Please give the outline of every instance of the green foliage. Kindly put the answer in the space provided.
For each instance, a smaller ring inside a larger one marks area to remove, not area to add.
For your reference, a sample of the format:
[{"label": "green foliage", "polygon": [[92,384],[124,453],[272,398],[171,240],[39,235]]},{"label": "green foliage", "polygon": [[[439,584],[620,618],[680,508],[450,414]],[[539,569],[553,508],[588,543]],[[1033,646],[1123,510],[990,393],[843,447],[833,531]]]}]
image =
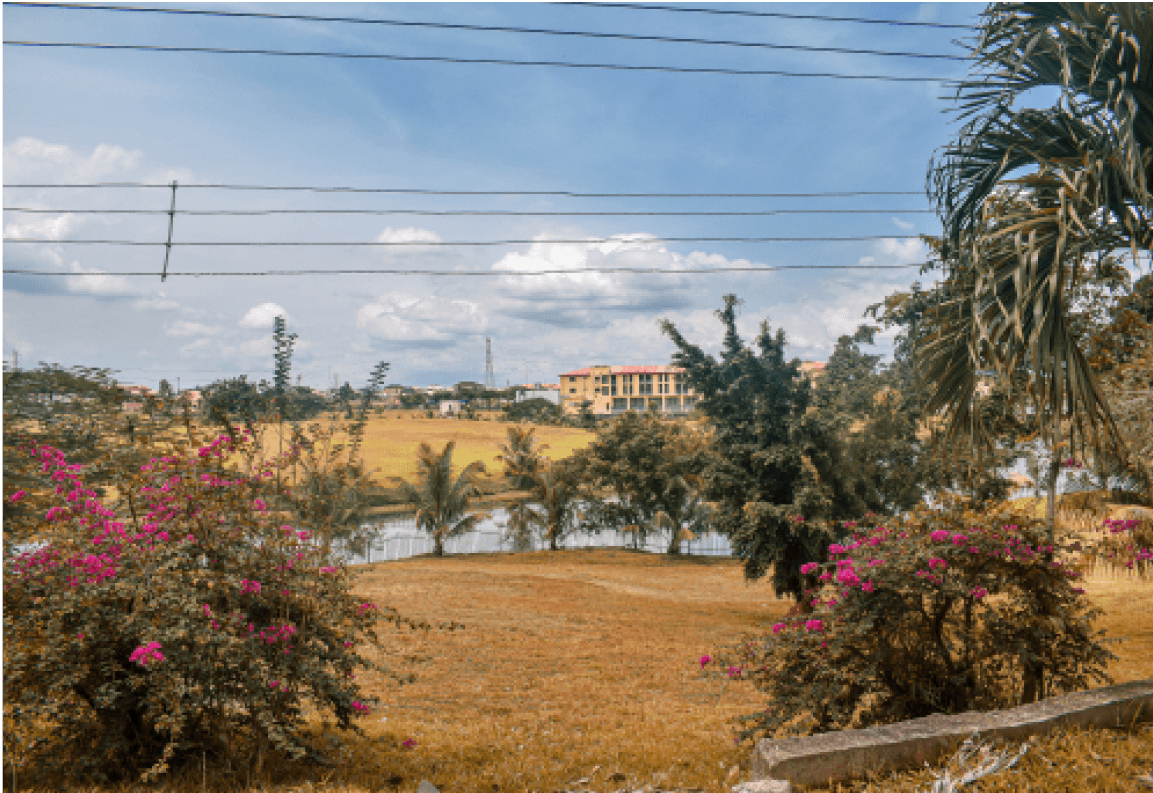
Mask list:
[{"label": "green foliage", "polygon": [[416,526],[433,536],[435,544],[434,555],[443,556],[443,539],[463,534],[472,529],[488,515],[481,511],[469,511],[470,500],[480,494],[474,479],[484,471],[483,463],[473,461],[454,477],[451,458],[456,442],[450,441],[438,455],[427,443],[422,443],[418,450],[418,484],[400,482],[406,501],[416,507]]},{"label": "green foliage", "polygon": [[550,550],[557,550],[564,538],[577,529],[581,518],[582,494],[580,474],[569,459],[556,462],[545,461],[531,477],[528,495],[512,503],[509,507],[509,517],[507,523],[507,538],[511,540],[515,551],[528,550],[531,546],[530,539],[535,533],[548,543]]},{"label": "green foliage", "polygon": [[829,563],[807,565],[805,569],[819,575],[819,588],[807,592],[812,613],[792,612],[765,636],[751,637],[718,655],[715,674],[749,679],[772,700],[767,711],[739,718],[746,726],[739,738],[828,731],[898,721],[932,714],[998,709],[1107,682],[1106,664],[1114,658],[1091,627],[1097,613],[1074,583],[1079,574],[1063,563],[1053,561],[1041,522],[1015,514],[922,513],[868,528],[845,523],[845,539],[828,547]]},{"label": "green foliage", "polygon": [[286,397],[291,373],[291,359],[297,334],[287,334],[285,318],[279,315],[274,318],[273,335],[274,357],[273,399],[277,412],[281,419],[291,418]]},{"label": "green foliage", "polygon": [[855,482],[844,458],[844,447],[832,426],[817,413],[808,411],[813,397],[809,383],[800,376],[799,361],[785,361],[786,338],[783,330],[773,334],[767,322],[762,323],[754,351],[742,341],[735,327],[737,298],[729,294],[718,316],[726,328],[719,361],[682,337],[673,324],[665,320],[661,327],[678,347],[673,363],[684,368],[689,385],[701,396],[696,406],[712,426],[714,454],[704,469],[705,497],[716,503],[715,528],[729,537],[735,554],[745,561],[745,578],[758,579],[772,568],[774,590],[800,598],[805,585],[799,570],[802,562],[821,558],[830,538],[820,519],[846,518],[865,511],[860,482]]},{"label": "green foliage", "polygon": [[627,528],[633,532],[638,547],[646,541],[649,534],[667,528],[671,534],[668,553],[679,554],[681,529],[687,527],[691,517],[699,517],[700,470],[711,461],[705,436],[685,423],[661,418],[657,414],[628,412],[601,427],[594,442],[573,457],[587,488],[599,496],[590,500],[586,516],[586,524],[593,529]]},{"label": "green foliage", "polygon": [[266,758],[318,756],[303,739],[304,707],[334,716],[341,729],[354,728],[353,718],[368,710],[352,671],[372,666],[359,652],[364,641],[375,642],[378,619],[412,623],[353,596],[349,571],[327,559],[308,531],[291,528],[271,509],[273,465],[256,465],[242,472],[230,460],[255,460],[249,436],[234,432],[197,449],[196,442],[156,444],[141,434],[132,441],[138,455],[113,456],[102,463],[116,489],[115,499],[100,499],[58,449],[16,436],[6,437],[5,463],[37,481],[19,491],[5,478],[5,505],[33,505],[31,509],[4,510],[5,535],[40,536],[43,545],[26,553],[5,554],[4,654],[7,733],[37,739],[30,762],[55,784],[70,780],[116,780],[138,774],[150,779],[203,757],[260,767]]},{"label": "green foliage", "polygon": [[215,418],[222,415],[233,417],[246,422],[254,422],[265,417],[271,412],[272,404],[271,397],[266,382],[262,381],[258,384],[250,383],[245,374],[234,378],[216,381],[202,389],[202,408],[206,415]]},{"label": "green foliage", "polygon": [[537,473],[541,470],[545,462],[541,455],[541,451],[548,448],[546,444],[539,444],[535,435],[535,428],[514,426],[507,429],[507,443],[500,446],[501,453],[496,457],[503,462],[505,467],[504,473],[513,488],[522,490],[532,487]]},{"label": "green foliage", "polygon": [[559,406],[544,398],[533,398],[507,405],[504,409],[505,420],[541,424],[553,424],[560,423],[563,418],[563,411]]}]

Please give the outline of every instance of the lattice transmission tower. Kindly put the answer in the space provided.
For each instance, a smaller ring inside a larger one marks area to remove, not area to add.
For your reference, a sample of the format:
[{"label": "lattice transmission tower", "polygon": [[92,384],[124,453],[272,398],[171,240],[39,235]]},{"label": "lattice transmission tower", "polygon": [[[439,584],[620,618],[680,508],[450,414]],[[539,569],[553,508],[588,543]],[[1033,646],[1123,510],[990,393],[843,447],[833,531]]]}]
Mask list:
[{"label": "lattice transmission tower", "polygon": [[486,389],[491,390],[496,390],[495,379],[493,368],[491,337],[486,337],[486,362],[484,384]]}]

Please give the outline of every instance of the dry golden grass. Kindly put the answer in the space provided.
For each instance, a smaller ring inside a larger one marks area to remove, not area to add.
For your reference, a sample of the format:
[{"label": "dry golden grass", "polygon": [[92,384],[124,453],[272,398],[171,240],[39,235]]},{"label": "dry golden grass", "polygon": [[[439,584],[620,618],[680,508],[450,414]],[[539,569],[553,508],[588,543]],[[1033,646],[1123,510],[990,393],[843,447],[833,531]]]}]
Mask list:
[{"label": "dry golden grass", "polygon": [[[766,707],[761,695],[746,683],[702,678],[696,659],[776,620],[791,603],[773,598],[768,582],[745,584],[739,560],[713,557],[679,558],[614,549],[421,557],[360,567],[356,591],[409,617],[467,625],[455,632],[382,629],[378,660],[398,672],[417,674],[417,683],[400,687],[384,675],[367,675],[361,683],[381,703],[362,723],[363,737],[343,736],[318,724],[342,763],[332,768],[280,766],[254,781],[241,769],[209,768],[206,783],[198,771],[169,784],[188,793],[201,787],[218,793],[248,786],[334,791],[414,791],[423,778],[445,793],[584,790],[603,791],[652,787],[721,791],[748,777],[750,747],[736,747],[729,718]],[[1133,773],[1148,773],[1153,762],[1153,733],[1139,729],[1131,735],[1098,730],[1049,738],[1022,760],[1021,771],[1008,772],[965,791],[990,791],[1134,790]],[[1090,597],[1106,611],[1099,625],[1123,640],[1112,648],[1119,658],[1110,670],[1117,682],[1153,677],[1153,632],[1147,611],[1153,589],[1130,576],[1095,575],[1085,583]],[[927,789],[932,778],[918,771],[871,782],[873,791],[904,793]],[[865,780],[840,790],[863,790]]]},{"label": "dry golden grass", "polygon": [[[387,411],[382,415],[369,418],[362,448],[367,470],[373,471],[372,479],[387,486],[393,476],[411,481],[416,471],[417,450],[423,441],[439,452],[449,440],[456,442],[453,458],[454,466],[458,471],[473,461],[481,461],[490,473],[500,473],[504,466],[496,457],[500,452],[499,447],[507,442],[507,430],[512,424],[495,420],[495,415],[475,421],[445,418],[425,418],[423,412]],[[577,450],[588,446],[595,438],[594,433],[581,429],[546,425],[536,427],[536,436],[539,442],[547,445],[543,456],[556,460],[567,457]],[[272,455],[277,454],[279,443],[277,425],[264,425],[263,440],[265,452]],[[330,420],[326,418],[319,423],[326,426]],[[285,441],[290,436],[286,424]]]}]

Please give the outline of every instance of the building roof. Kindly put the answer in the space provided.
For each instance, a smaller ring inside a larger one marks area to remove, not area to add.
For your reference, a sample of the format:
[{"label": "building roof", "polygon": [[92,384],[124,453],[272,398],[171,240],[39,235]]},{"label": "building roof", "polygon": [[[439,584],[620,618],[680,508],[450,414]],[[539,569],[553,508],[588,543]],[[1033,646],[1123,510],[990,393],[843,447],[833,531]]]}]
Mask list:
[{"label": "building roof", "polygon": [[[608,367],[611,374],[649,374],[683,372],[683,368],[667,365],[639,365],[635,366],[616,366]],[[591,374],[591,367],[584,367],[584,368],[567,372],[561,374],[560,377],[583,376],[587,376]]]}]

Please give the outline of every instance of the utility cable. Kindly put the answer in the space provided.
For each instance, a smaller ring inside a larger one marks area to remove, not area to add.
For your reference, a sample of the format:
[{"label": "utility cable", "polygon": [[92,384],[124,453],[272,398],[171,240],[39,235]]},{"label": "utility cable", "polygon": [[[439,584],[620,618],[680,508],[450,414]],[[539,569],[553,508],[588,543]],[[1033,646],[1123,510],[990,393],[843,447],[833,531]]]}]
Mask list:
[{"label": "utility cable", "polygon": [[375,60],[396,62],[545,67],[576,69],[594,69],[618,71],[710,74],[740,76],[767,76],[809,78],[821,78],[899,82],[957,84],[962,82],[956,78],[833,73],[829,72],[797,72],[785,70],[750,70],[713,67],[685,67],[654,65],[631,65],[604,63],[582,63],[562,61],[520,61],[490,58],[459,58],[443,56],[406,56],[377,53],[359,53],[312,51],[291,51],[267,49],[234,49],[211,47],[191,47],[80,42],[52,42],[21,40],[5,40],[3,45],[42,48],[66,48],[111,51],[136,51],[160,53],[182,53],[244,55],[264,55],[288,57],[314,57],[353,60]]},{"label": "utility cable", "polygon": [[[927,209],[790,209],[755,211],[526,211],[500,210],[432,210],[396,209],[375,210],[367,209],[263,209],[259,210],[175,210],[174,215],[199,216],[263,216],[308,214],[323,215],[385,215],[430,216],[539,217],[569,216],[592,217],[643,216],[665,217],[723,217],[830,214],[931,214],[935,210]],[[129,209],[49,209],[22,207],[4,207],[2,211],[34,214],[169,215],[171,210]]]},{"label": "utility cable", "polygon": [[506,26],[495,26],[372,18],[260,13],[178,8],[162,8],[118,5],[100,5],[76,3],[43,3],[13,2],[5,5],[66,10],[89,10],[154,13],[189,16],[359,24],[417,28],[426,28],[475,32],[493,32],[649,42],[706,45],[761,49],[900,57],[962,61],[967,60],[967,56],[833,47],[677,37]]},{"label": "utility cable", "polygon": [[841,242],[920,239],[919,235],[885,235],[826,237],[660,237],[633,239],[596,238],[576,239],[528,239],[477,241],[276,241],[211,241],[161,242],[131,240],[79,239],[3,238],[3,242],[21,244],[80,244],[93,245],[203,247],[489,247],[511,245],[552,244],[596,244],[609,243],[632,244],[663,243],[750,243],[795,242]]},{"label": "utility cable", "polygon": [[[796,265],[674,269],[670,268],[589,268],[537,270],[533,271],[382,269],[306,269],[292,270],[204,272],[169,272],[168,277],[244,277],[331,275],[394,275],[482,277],[517,277],[551,275],[610,274],[664,274],[679,275],[766,272],[797,270],[898,270],[924,267],[924,263],[886,265]],[[77,273],[5,268],[2,273],[47,276],[93,276],[156,277],[159,273],[152,271]]]},{"label": "utility cable", "polygon": [[[516,190],[506,191],[482,191],[442,190],[418,188],[360,188],[341,186],[282,186],[219,184],[182,184],[181,189],[214,189],[248,191],[298,191],[328,193],[360,193],[436,195],[501,196],[544,196],[586,198],[812,198],[913,195],[924,196],[924,191],[843,191],[800,193],[590,193],[567,191]],[[78,184],[3,184],[4,188],[33,188],[37,189],[58,188],[155,188],[172,189],[170,184],[139,183],[133,182],[99,182]]]},{"label": "utility cable", "polygon": [[759,12],[743,10],[627,3],[609,2],[580,2],[575,1],[556,4],[562,6],[566,5],[608,9],[640,10],[724,15],[759,18],[779,18],[833,22],[841,22],[950,29],[977,30],[977,26],[972,25],[900,20],[891,20],[861,17],[843,17],[813,14],[798,14],[779,12]]}]

